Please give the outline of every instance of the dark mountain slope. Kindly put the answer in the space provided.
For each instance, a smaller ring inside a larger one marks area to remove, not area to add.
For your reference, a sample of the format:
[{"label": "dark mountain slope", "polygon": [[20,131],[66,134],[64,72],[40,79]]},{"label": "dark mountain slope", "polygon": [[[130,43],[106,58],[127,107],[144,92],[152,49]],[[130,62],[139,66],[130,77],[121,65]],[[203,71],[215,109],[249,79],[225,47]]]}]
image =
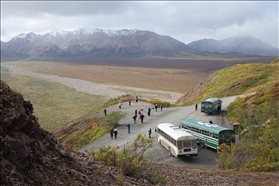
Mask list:
[{"label": "dark mountain slope", "polygon": [[206,52],[219,53],[238,53],[248,55],[270,56],[278,56],[278,52],[279,50],[277,48],[258,39],[250,37],[241,37],[243,38],[237,37],[225,39],[224,40],[204,39],[200,40],[189,43],[188,46],[194,49]]}]

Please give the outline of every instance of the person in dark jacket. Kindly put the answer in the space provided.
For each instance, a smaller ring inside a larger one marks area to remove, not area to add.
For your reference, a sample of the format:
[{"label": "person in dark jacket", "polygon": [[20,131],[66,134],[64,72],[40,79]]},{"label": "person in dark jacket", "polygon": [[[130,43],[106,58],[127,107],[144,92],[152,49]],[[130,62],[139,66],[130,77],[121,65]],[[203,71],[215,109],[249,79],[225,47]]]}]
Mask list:
[{"label": "person in dark jacket", "polygon": [[144,115],[142,114],[140,115],[141,123],[143,123]]},{"label": "person in dark jacket", "polygon": [[151,112],[151,109],[149,107],[147,112],[148,116],[150,116]]},{"label": "person in dark jacket", "polygon": [[149,138],[151,138],[151,135],[152,131],[150,127],[148,130]]},{"label": "person in dark jacket", "polygon": [[114,130],[112,128],[110,131],[111,139],[113,139]]},{"label": "person in dark jacket", "polygon": [[136,120],[137,116],[135,115],[133,116],[134,124],[136,124]]},{"label": "person in dark jacket", "polygon": [[127,126],[128,130],[128,135],[130,132],[130,124],[128,122]]},{"label": "person in dark jacket", "polygon": [[116,140],[117,138],[117,136],[118,132],[116,128],[114,131],[114,136]]}]

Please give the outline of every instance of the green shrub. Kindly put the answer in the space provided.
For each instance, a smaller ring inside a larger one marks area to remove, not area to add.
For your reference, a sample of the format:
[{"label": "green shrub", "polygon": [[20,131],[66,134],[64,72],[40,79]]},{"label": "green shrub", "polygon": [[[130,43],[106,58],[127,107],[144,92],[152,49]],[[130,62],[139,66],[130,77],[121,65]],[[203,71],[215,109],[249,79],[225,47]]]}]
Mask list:
[{"label": "green shrub", "polygon": [[[159,170],[154,166],[150,166],[150,160],[144,157],[144,154],[148,148],[152,147],[153,142],[154,138],[145,138],[145,135],[139,134],[138,135],[131,146],[126,146],[122,149],[118,146],[112,147],[110,146],[106,147],[102,147],[96,151],[88,151],[89,154],[93,155],[96,159],[104,161],[110,165],[117,166],[120,170],[118,176],[122,176],[122,175],[147,179],[153,184],[157,183],[161,183],[166,184],[166,178],[164,173]],[[120,183],[122,179],[119,178],[118,180]]]},{"label": "green shrub", "polygon": [[91,128],[86,131],[82,133],[78,132],[76,132],[69,136],[66,140],[66,145],[67,147],[71,147],[77,150],[93,142],[101,137],[106,134],[107,134],[107,129],[102,128],[100,127],[95,123],[94,123]]},{"label": "green shrub", "polygon": [[112,128],[116,128],[114,127],[118,126],[119,123],[118,123],[121,119],[126,117],[127,115],[128,114],[120,111],[115,111],[113,112],[112,112],[105,117],[104,118],[103,123],[105,127]]}]

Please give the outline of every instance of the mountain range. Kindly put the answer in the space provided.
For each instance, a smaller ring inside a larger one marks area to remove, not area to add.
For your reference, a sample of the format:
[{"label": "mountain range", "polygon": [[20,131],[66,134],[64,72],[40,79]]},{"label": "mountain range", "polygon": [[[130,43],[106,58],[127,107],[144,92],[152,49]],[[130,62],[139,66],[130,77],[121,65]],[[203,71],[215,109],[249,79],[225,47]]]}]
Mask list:
[{"label": "mountain range", "polygon": [[194,49],[201,51],[213,53],[238,53],[248,55],[270,56],[278,56],[278,48],[274,47],[273,46],[258,39],[251,37],[232,37],[230,38],[221,40],[207,39],[203,39],[189,43],[188,46]]},{"label": "mountain range", "polygon": [[[16,36],[8,42],[1,42],[1,53],[2,57],[87,57],[144,57],[149,56],[172,57],[181,57],[206,56],[211,55],[210,52],[221,53],[238,53],[247,55],[278,56],[278,49],[276,50],[270,45],[254,38],[248,38],[251,45],[247,45],[246,38],[230,38],[224,41],[208,40],[201,40],[193,42],[187,45],[169,36],[163,36],[150,31],[138,30],[129,30],[125,29],[121,30],[108,30],[88,28],[80,28],[73,31],[53,31],[42,35],[33,33],[33,32],[26,34],[20,34]],[[235,48],[240,50],[234,50]]]}]

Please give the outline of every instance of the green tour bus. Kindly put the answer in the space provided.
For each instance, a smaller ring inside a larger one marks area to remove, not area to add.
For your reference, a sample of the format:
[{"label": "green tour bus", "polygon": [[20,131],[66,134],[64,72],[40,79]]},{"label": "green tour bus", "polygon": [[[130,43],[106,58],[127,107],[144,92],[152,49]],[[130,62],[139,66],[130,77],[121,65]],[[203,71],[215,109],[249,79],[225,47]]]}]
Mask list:
[{"label": "green tour bus", "polygon": [[222,100],[221,100],[218,98],[210,98],[208,99],[207,99],[201,102],[201,112],[202,112],[210,114],[220,113],[221,110]]},{"label": "green tour bus", "polygon": [[222,127],[216,124],[211,124],[208,122],[202,122],[194,120],[188,119],[186,119],[181,121],[181,128],[185,129],[186,131],[190,133],[197,138],[197,142],[199,143],[202,148],[210,147],[214,149],[218,149],[218,146],[222,144],[223,143],[230,145],[231,143],[235,143],[235,130],[223,127]]}]

